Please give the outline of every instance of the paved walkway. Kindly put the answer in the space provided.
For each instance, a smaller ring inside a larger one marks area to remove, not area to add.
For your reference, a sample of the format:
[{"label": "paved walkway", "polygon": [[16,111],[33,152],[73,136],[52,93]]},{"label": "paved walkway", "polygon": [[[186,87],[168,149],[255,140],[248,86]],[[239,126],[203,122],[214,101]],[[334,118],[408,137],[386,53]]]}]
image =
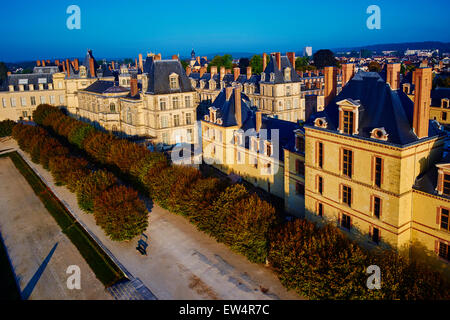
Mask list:
[{"label": "paved walkway", "polygon": [[[0,158],[0,231],[14,270],[23,299],[38,300],[44,299],[53,300],[77,300],[112,299],[101,282],[97,278],[76,248],[66,236],[62,233],[60,228],[31,188],[26,180],[16,168],[10,158]],[[66,273],[68,267],[76,264],[80,269],[81,289],[68,289],[67,280],[70,275]]]},{"label": "paved walkway", "polygon": [[[154,295],[159,299],[229,299],[233,300],[290,299],[301,299],[295,292],[286,290],[271,270],[262,265],[249,262],[246,258],[233,252],[223,244],[217,243],[214,239],[199,231],[183,217],[171,213],[155,205],[149,205],[149,227],[146,232],[149,239],[148,256],[142,256],[135,249],[138,238],[128,242],[115,242],[109,239],[96,224],[93,216],[85,213],[78,208],[76,196],[64,187],[55,186],[51,174],[39,165],[29,164],[41,175],[58,196],[88,229],[108,250],[131,276],[130,280],[136,284],[139,280],[150,292],[143,290],[148,294],[148,298]],[[18,149],[14,140],[10,139],[0,143],[0,150],[8,148]],[[120,293],[114,293],[115,298],[124,297]],[[125,291],[134,284],[129,283],[126,288],[120,287]],[[135,298],[130,293],[129,298]],[[24,157],[29,160],[28,154]]]}]

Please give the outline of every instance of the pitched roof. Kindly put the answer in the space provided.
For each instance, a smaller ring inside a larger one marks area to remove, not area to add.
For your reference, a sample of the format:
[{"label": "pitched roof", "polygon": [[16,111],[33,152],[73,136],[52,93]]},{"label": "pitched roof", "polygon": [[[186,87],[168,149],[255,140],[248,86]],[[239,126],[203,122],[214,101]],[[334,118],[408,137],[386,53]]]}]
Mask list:
[{"label": "pitched roof", "polygon": [[[219,94],[214,101],[211,106],[219,110],[217,112],[217,117],[222,119],[222,126],[225,127],[236,126],[237,124],[235,113],[235,95],[234,90],[229,100],[226,100],[226,91],[224,88]],[[249,99],[246,95],[241,92],[241,117],[243,126],[247,126],[246,122],[251,119],[252,110],[251,109],[251,104]]]},{"label": "pitched roof", "polygon": [[[155,94],[165,94],[181,92],[193,92],[194,90],[191,85],[191,83],[184,70],[179,60],[158,60],[154,61],[150,56],[146,61],[144,69],[144,72],[147,72],[148,76],[148,88],[147,92]],[[171,89],[169,82],[169,76],[174,73],[177,74],[179,78],[179,89]]]},{"label": "pitched roof", "polygon": [[86,88],[81,91],[85,91],[103,94],[106,93],[128,93],[130,90],[126,88],[122,87],[118,85],[113,81],[108,81],[98,80]]},{"label": "pitched roof", "polygon": [[441,100],[445,98],[446,98],[450,99],[450,88],[436,88],[431,91],[431,105],[440,107],[441,105]]},{"label": "pitched roof", "polygon": [[[306,122],[305,126],[314,126],[314,119],[321,117],[325,117],[328,124],[326,129],[315,128],[321,130],[326,130],[337,131],[339,123],[339,112],[337,102],[346,99],[358,100],[361,105],[359,108],[359,133],[352,136],[366,139],[370,139],[371,131],[375,128],[380,128],[384,127],[388,135],[388,141],[373,140],[382,143],[403,146],[419,141],[412,128],[413,114],[414,104],[402,90],[391,90],[390,86],[375,72],[358,72],[348,83],[342,90],[326,107],[323,111],[313,114]],[[430,120],[429,131],[429,138],[443,134],[436,122]]]},{"label": "pitched roof", "polygon": [[[99,67],[99,66],[96,60],[93,55],[92,50],[88,50],[84,60],[83,64],[86,68],[88,78],[89,77],[97,77],[97,70]],[[94,67],[95,73],[96,74],[92,75],[90,69],[90,64],[89,59],[92,58],[94,62]]]},{"label": "pitched roof", "polygon": [[[276,60],[274,56],[270,55],[269,61],[266,67],[263,72],[265,75],[265,82],[269,82],[270,78],[270,74],[273,73],[274,75],[274,79],[273,83],[277,83],[277,84],[281,83],[294,82],[300,82],[301,80],[297,73],[291,64],[289,59],[285,56],[281,56],[281,67],[279,70],[278,68]],[[291,81],[285,81],[284,76],[284,69],[290,67],[291,77]]]}]

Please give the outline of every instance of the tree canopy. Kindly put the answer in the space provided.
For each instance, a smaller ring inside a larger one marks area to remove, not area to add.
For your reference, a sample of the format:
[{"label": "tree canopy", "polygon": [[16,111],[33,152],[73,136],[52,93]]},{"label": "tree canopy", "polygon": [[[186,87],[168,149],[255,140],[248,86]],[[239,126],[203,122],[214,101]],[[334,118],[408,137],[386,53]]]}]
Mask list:
[{"label": "tree canopy", "polygon": [[259,55],[254,55],[250,60],[250,65],[252,68],[252,72],[258,74],[260,74],[262,71],[263,73],[263,60],[261,56]]},{"label": "tree canopy", "polygon": [[313,57],[314,65],[317,69],[321,69],[327,66],[338,66],[338,64],[333,52],[327,49],[322,49],[314,53]]},{"label": "tree canopy", "polygon": [[208,66],[208,70],[210,70],[210,67],[213,66],[217,66],[217,68],[219,68],[223,66],[227,69],[232,69],[233,67],[232,60],[233,60],[231,55],[230,54],[226,54],[222,56],[218,55],[213,58],[209,63]]}]

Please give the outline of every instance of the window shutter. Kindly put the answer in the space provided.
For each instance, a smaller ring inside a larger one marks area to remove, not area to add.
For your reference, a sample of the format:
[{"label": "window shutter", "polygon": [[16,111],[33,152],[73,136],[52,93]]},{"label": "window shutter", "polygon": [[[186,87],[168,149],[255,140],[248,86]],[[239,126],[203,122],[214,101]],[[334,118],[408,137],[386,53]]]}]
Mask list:
[{"label": "window shutter", "polygon": [[438,224],[439,226],[440,222],[441,208],[438,207],[437,209],[436,220],[436,224]]},{"label": "window shutter", "polygon": [[435,240],[435,251],[438,255],[439,253],[439,241],[437,240]]},{"label": "window shutter", "polygon": [[338,224],[341,225],[341,212],[339,212],[338,215]]}]

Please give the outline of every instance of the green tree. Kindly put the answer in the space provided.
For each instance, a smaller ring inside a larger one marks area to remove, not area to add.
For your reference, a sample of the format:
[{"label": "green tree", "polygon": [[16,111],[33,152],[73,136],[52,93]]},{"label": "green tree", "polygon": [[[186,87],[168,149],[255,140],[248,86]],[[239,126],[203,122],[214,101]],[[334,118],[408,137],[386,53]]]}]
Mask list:
[{"label": "green tree", "polygon": [[295,69],[299,71],[304,71],[308,70],[309,64],[309,57],[297,57],[295,61]]},{"label": "green tree", "polygon": [[368,66],[369,71],[374,72],[380,72],[381,70],[381,66],[378,62],[374,61],[371,61]]},{"label": "green tree", "polygon": [[254,55],[250,60],[250,65],[252,68],[252,72],[256,74],[259,74],[263,72],[263,60],[261,56],[259,55]]},{"label": "green tree", "polygon": [[313,57],[314,65],[317,69],[322,69],[326,66],[337,66],[337,61],[332,51],[327,49],[322,49],[314,53]]},{"label": "green tree", "polygon": [[208,71],[209,71],[211,66],[217,66],[218,69],[223,66],[224,67],[227,69],[231,69],[233,68],[232,57],[230,54],[226,54],[222,56],[218,55],[214,57],[208,65]]}]

